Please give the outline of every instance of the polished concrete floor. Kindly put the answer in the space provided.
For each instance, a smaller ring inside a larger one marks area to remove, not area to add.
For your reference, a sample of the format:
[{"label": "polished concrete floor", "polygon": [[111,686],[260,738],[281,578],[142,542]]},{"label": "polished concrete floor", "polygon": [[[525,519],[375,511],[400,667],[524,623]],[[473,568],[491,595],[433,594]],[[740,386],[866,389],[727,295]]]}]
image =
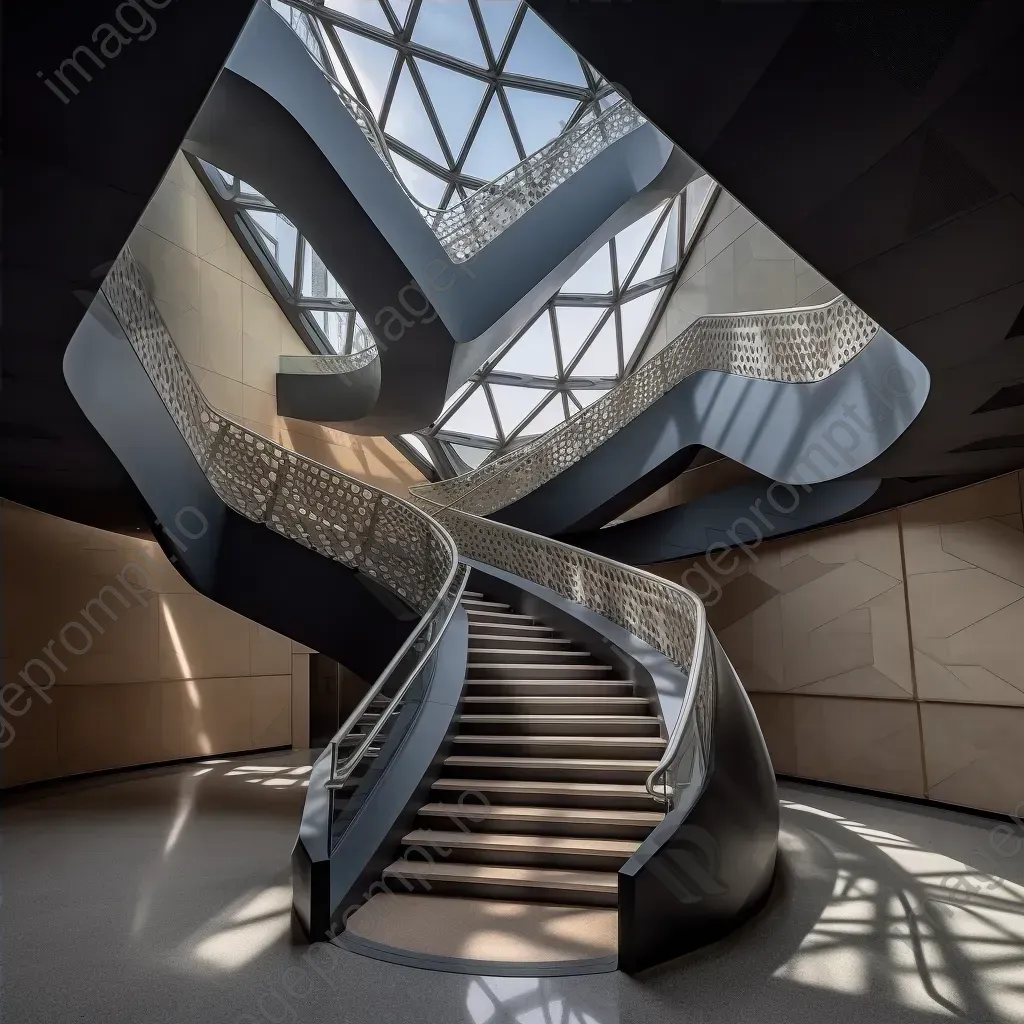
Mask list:
[{"label": "polished concrete floor", "polygon": [[289,860],[309,760],[299,753],[125,773],[23,792],[5,800],[3,855],[3,1017],[6,1022],[176,1024],[427,1022],[442,1024],[658,1024],[663,1021],[792,1024],[968,1021],[972,1023],[1024,1021],[1024,857],[1018,839],[986,819],[800,785],[783,785],[783,861],[779,889],[766,912],[727,942],[634,979],[615,973],[559,978],[498,978],[427,971],[380,962],[334,947],[293,945],[289,932]]}]

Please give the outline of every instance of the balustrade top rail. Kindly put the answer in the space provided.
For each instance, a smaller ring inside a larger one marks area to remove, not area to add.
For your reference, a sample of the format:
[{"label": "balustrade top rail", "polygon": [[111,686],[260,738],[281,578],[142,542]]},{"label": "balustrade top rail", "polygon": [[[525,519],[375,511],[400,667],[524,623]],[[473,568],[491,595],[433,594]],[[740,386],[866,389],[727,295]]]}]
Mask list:
[{"label": "balustrade top rail", "polygon": [[479,515],[488,515],[520,499],[585,457],[652,405],[687,376],[699,370],[717,370],[753,378],[786,382],[813,382],[833,374],[860,352],[877,332],[877,324],[843,296],[821,305],[783,310],[702,316],[680,333],[677,338],[593,404],[546,433],[471,472],[435,483],[413,487],[413,495]]}]

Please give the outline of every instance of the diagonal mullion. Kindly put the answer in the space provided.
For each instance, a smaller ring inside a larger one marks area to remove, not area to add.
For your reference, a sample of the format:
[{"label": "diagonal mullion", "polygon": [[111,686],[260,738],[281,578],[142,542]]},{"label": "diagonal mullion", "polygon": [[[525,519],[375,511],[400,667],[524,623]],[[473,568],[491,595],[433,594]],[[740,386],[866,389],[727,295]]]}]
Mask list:
[{"label": "diagonal mullion", "polygon": [[407,62],[411,76],[443,154],[451,170],[455,169],[455,158],[452,152],[436,111],[433,100],[428,91],[415,59],[407,58]]}]

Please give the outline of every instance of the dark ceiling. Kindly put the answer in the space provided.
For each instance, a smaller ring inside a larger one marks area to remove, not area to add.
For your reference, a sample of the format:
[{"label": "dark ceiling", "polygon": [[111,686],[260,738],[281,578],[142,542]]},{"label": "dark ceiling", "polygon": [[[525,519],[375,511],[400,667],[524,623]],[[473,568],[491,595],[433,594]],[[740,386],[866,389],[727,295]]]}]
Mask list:
[{"label": "dark ceiling", "polygon": [[916,423],[863,473],[889,480],[873,503],[879,507],[922,492],[920,479],[946,487],[1024,466],[1024,5],[1018,1],[899,3],[576,2],[572,0],[530,0],[532,7],[603,73],[622,86],[638,107],[768,227],[921,358],[931,371],[931,395]]},{"label": "dark ceiling", "polygon": [[[116,257],[160,181],[246,19],[254,0],[179,0],[119,6],[110,0],[78,0],[61,5],[39,2],[5,4],[3,40],[3,255],[2,386],[0,390],[0,496],[94,525],[127,530],[146,526],[139,499],[121,466],[84,417],[64,384],[62,361],[65,348],[110,261]],[[53,72],[87,45],[103,64],[102,68],[82,49],[76,56],[88,79],[65,63],[64,75],[78,93],[63,85]]]}]

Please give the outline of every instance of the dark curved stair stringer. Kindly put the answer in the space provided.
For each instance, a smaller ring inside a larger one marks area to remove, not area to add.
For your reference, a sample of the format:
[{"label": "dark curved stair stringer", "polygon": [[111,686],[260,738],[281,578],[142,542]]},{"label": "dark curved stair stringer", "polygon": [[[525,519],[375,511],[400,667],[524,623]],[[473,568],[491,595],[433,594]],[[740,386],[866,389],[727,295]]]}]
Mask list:
[{"label": "dark curved stair stringer", "polygon": [[[680,190],[699,170],[648,122],[612,143],[468,260],[455,263],[372,146],[292,30],[266,5],[258,3],[226,66],[183,144],[187,151],[249,181],[299,227],[360,312],[378,341],[381,385],[371,412],[357,418],[341,404],[331,418],[352,433],[399,433],[426,426],[439,414],[445,398],[526,322],[610,237]],[[366,383],[351,390],[351,412],[363,412],[368,403]]]},{"label": "dark curved stair stringer", "polygon": [[420,619],[417,613],[377,581],[281,535],[229,508],[219,497],[195,459],[102,293],[97,296],[68,346],[63,366],[68,386],[85,415],[128,472],[152,518],[154,534],[182,576],[201,593],[243,615],[337,660],[365,679],[375,679]]}]

